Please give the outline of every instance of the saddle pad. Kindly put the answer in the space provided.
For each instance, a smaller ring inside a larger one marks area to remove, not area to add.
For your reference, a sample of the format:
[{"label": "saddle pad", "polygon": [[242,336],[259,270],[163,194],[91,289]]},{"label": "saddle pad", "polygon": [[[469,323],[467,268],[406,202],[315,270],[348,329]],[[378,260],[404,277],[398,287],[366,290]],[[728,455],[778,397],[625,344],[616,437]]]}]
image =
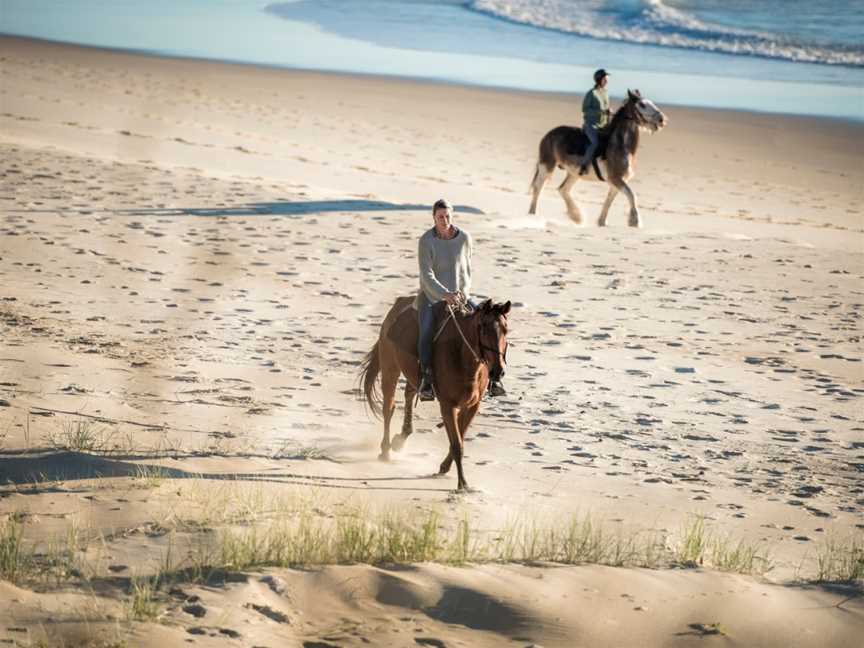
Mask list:
[{"label": "saddle pad", "polygon": [[417,349],[419,332],[417,312],[413,307],[408,307],[400,313],[387,331],[387,336],[397,349],[412,357],[418,357]]},{"label": "saddle pad", "polygon": [[[587,137],[581,129],[574,128],[566,133],[565,148],[569,156],[580,156],[584,155],[589,142]],[[605,158],[608,140],[608,136],[603,129],[599,134],[598,148],[595,153],[595,158]]]},{"label": "saddle pad", "polygon": [[584,134],[581,129],[575,129],[575,128],[567,132],[565,143],[565,148],[569,156],[570,155],[584,155],[588,145],[588,138]]}]

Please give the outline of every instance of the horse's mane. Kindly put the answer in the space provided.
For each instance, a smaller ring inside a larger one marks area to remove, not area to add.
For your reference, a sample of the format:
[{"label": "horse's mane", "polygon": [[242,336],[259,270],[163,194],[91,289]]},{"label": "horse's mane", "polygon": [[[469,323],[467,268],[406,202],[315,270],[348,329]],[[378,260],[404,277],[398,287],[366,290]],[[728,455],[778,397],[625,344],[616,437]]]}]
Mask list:
[{"label": "horse's mane", "polygon": [[635,128],[630,131],[622,129],[623,125],[632,118],[630,111],[634,103],[640,98],[638,95],[628,94],[627,100],[618,108],[609,124],[605,128],[601,130],[601,134],[607,139],[606,149],[607,153],[613,145],[618,145],[631,154],[635,154],[639,144],[639,127]]},{"label": "horse's mane", "polygon": [[627,100],[618,108],[607,126],[602,129],[605,134],[609,135],[620,126],[621,122],[625,121],[627,114],[627,110],[631,105],[633,101],[633,97],[628,95]]}]

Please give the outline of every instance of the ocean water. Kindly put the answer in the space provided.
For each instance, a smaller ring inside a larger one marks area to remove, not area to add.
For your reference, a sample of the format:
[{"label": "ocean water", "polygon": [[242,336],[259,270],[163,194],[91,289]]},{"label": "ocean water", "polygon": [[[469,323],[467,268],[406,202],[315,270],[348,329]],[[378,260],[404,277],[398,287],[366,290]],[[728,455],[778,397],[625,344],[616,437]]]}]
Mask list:
[{"label": "ocean water", "polygon": [[610,94],[620,97],[629,86],[663,103],[811,115],[864,120],[864,3],[833,0],[453,0],[153,0],[0,0],[0,33],[160,54],[339,72],[391,75],[541,91],[581,92],[590,87],[592,71],[601,66],[611,71]]}]

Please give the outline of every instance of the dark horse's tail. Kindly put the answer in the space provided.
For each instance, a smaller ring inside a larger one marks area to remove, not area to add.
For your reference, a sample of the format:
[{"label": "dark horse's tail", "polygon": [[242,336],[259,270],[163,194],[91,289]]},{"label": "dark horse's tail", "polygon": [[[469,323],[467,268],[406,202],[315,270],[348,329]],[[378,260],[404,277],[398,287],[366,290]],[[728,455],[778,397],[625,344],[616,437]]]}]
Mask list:
[{"label": "dark horse's tail", "polygon": [[379,343],[377,342],[367,354],[363,362],[359,378],[359,383],[363,385],[358,387],[357,391],[359,399],[364,399],[375,416],[379,418],[382,414],[383,398],[377,384],[378,376],[380,372],[379,349]]}]

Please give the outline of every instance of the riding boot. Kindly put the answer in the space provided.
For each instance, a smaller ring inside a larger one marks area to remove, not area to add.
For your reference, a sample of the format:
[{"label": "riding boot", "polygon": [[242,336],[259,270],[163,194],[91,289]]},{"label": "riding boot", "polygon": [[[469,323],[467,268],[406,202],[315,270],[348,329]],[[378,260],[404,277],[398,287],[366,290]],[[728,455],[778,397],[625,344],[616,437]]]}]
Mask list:
[{"label": "riding boot", "polygon": [[421,370],[421,377],[420,384],[418,388],[418,396],[421,401],[431,401],[435,400],[435,396],[432,373],[429,369]]}]

